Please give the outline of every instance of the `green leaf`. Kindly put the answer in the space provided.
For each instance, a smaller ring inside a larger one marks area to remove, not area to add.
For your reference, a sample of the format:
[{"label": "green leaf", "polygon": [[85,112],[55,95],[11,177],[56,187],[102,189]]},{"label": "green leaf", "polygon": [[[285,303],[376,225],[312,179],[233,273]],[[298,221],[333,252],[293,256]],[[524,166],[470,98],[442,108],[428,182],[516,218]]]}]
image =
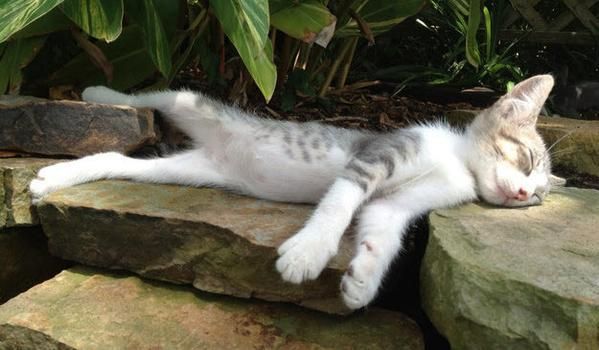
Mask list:
[{"label": "green leaf", "polygon": [[98,42],[97,45],[104,53],[113,66],[113,72],[114,80],[108,83],[105,77],[101,70],[94,66],[90,61],[87,54],[83,53],[77,56],[50,77],[50,84],[57,85],[68,83],[77,85],[83,87],[100,84],[104,85],[108,85],[117,90],[126,90],[142,82],[150,77],[155,73],[156,69],[145,47],[143,40],[143,33],[139,26],[135,25],[131,25],[123,29],[122,33],[117,40],[109,44],[102,42]]},{"label": "green leaf", "polygon": [[65,0],[61,7],[64,13],[84,31],[94,38],[105,40],[107,42],[113,41],[122,33],[122,23],[124,11],[123,4],[123,0]]},{"label": "green leaf", "polygon": [[236,48],[246,67],[267,101],[272,97],[276,83],[276,68],[273,62],[273,53],[272,44],[267,37],[269,28],[269,21],[268,0],[245,1],[241,0],[222,1],[214,0],[211,4],[215,14],[222,26],[224,32]]},{"label": "green leaf", "polygon": [[55,8],[40,18],[34,21],[24,28],[13,35],[11,39],[27,38],[29,37],[45,35],[55,32],[69,29],[72,25],[72,23],[59,8]]},{"label": "green leaf", "polygon": [[[378,0],[365,1],[357,2],[351,7],[368,25],[373,34],[377,35],[387,31],[407,18],[414,15],[420,11],[428,1],[424,0],[404,0],[398,1]],[[336,35],[341,37],[348,36],[353,36],[360,35],[360,30],[359,25],[354,19],[350,19],[347,23],[337,30]]]},{"label": "green leaf", "polygon": [[237,49],[241,57],[251,57],[251,59],[244,60],[244,63],[268,103],[272,97],[276,84],[277,74],[276,67],[273,62],[273,48],[271,40],[267,39],[265,46],[256,56],[252,56],[251,52],[247,50],[249,47],[240,46],[242,47]]},{"label": "green leaf", "polygon": [[44,37],[38,38],[19,39],[8,42],[3,50],[2,56],[0,59],[0,94],[6,93],[7,89],[9,93],[14,94],[18,93],[22,80],[22,76],[21,69],[31,62],[43,45],[45,41]]},{"label": "green leaf", "polygon": [[476,68],[480,67],[481,61],[480,54],[478,46],[477,37],[478,30],[480,25],[481,17],[481,4],[480,0],[470,0],[470,9],[468,19],[468,27],[466,37],[466,57],[469,63]]},{"label": "green leaf", "polygon": [[153,0],[144,0],[140,1],[126,1],[127,14],[139,25],[144,33],[144,41],[151,58],[155,65],[164,77],[168,77],[172,67],[171,56],[168,39],[160,17],[158,13]]},{"label": "green leaf", "polygon": [[[168,38],[172,38],[176,34],[177,30],[182,28],[182,24],[185,23],[185,13],[182,12],[187,10],[187,1],[183,0],[153,0],[153,3],[156,10],[161,19],[162,25]],[[125,5],[132,1],[130,0],[126,0]]]},{"label": "green leaf", "polygon": [[485,41],[486,49],[486,61],[491,60],[491,57],[495,54],[494,50],[493,29],[492,17],[490,12],[488,8],[484,5],[483,10],[484,19],[486,38],[486,43]]},{"label": "green leaf", "polygon": [[0,43],[5,41],[17,32],[50,11],[55,7],[63,2],[63,0],[0,0]]},{"label": "green leaf", "polygon": [[[337,18],[318,0],[309,0],[298,2],[291,0],[270,0],[271,14],[271,22],[272,26],[290,36],[301,40],[308,43],[314,42],[318,37],[330,33],[327,38],[326,43],[331,40]],[[322,32],[324,30],[329,32]]]},{"label": "green leaf", "polygon": [[246,1],[240,0],[221,1],[213,0],[211,5],[226,34],[233,42],[232,35],[241,38],[249,40],[248,45],[253,48],[264,48],[269,30],[269,9],[267,0]]}]

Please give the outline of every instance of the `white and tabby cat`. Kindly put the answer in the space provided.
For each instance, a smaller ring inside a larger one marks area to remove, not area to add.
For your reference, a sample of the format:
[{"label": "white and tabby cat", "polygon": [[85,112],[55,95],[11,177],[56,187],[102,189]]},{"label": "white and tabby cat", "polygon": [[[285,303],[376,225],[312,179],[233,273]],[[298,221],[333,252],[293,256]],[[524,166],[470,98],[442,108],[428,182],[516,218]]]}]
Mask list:
[{"label": "white and tabby cat", "polygon": [[535,127],[538,114],[554,83],[552,76],[540,74],[517,85],[490,108],[484,111],[462,132],[441,123],[417,126],[386,134],[337,128],[316,123],[295,123],[261,119],[235,108],[221,104],[201,94],[184,91],[170,91],[133,95],[127,95],[102,87],[90,87],[83,92],[83,99],[91,102],[157,108],[196,141],[194,149],[165,158],[135,159],[116,153],[103,153],[43,168],[29,186],[36,201],[52,191],[86,182],[110,178],[128,179],[145,182],[222,187],[257,197],[277,201],[319,203],[302,230],[281,245],[276,266],[283,279],[293,283],[316,279],[329,261],[337,252],[341,237],[355,214],[359,210],[355,256],[341,282],[341,292],[346,305],[353,309],[365,306],[374,298],[387,268],[402,246],[402,238],[410,221],[432,209],[450,206],[480,198],[493,204],[512,207],[539,204],[550,190],[550,162],[546,148]]}]

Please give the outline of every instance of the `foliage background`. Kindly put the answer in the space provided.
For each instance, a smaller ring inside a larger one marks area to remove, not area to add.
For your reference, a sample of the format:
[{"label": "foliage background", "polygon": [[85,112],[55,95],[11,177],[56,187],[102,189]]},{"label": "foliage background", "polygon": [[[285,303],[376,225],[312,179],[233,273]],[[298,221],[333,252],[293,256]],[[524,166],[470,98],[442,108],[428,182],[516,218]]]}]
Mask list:
[{"label": "foliage background", "polygon": [[[485,86],[502,91],[530,74],[553,72],[558,75],[563,66],[570,66],[570,79],[598,78],[597,51],[594,47],[573,48],[562,45],[539,45],[517,40],[507,42],[499,40],[497,34],[511,6],[508,0],[407,0],[394,2],[383,0],[349,0],[345,1],[297,0],[214,1],[201,0],[0,0],[0,92],[33,94],[39,96],[51,95],[51,90],[63,87],[77,89],[96,84],[105,84],[121,90],[162,88],[170,85],[183,68],[195,70],[213,87],[241,104],[249,94],[261,94],[267,102],[276,92],[283,109],[293,107],[297,95],[323,97],[332,89],[343,89],[349,83],[364,83],[378,79],[393,84],[396,91],[415,85],[448,85],[458,87]],[[562,10],[559,0],[544,0],[542,11],[549,17]]]}]

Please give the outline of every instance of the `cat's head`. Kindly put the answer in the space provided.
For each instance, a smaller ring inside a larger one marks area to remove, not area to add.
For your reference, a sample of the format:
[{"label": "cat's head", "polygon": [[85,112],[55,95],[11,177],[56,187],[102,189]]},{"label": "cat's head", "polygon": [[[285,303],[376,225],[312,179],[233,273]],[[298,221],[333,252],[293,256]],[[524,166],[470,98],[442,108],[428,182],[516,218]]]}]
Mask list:
[{"label": "cat's head", "polygon": [[492,106],[477,116],[467,130],[468,137],[472,141],[469,162],[469,167],[476,177],[478,195],[484,200],[493,204],[505,206],[523,206],[540,204],[549,191],[552,182],[550,158],[546,147],[536,128],[536,122],[541,109],[554,84],[554,78],[549,75],[537,75],[518,84]]}]

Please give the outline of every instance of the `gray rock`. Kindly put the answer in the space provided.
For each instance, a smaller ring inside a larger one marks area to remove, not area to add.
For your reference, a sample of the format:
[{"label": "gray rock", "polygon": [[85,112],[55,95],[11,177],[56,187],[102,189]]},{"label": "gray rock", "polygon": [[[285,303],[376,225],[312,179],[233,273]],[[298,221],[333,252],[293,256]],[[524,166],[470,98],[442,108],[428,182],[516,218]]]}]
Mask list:
[{"label": "gray rock", "polygon": [[6,350],[24,350],[28,349],[35,350],[68,350],[75,349],[55,340],[43,333],[24,327],[5,324],[0,326],[0,348]]},{"label": "gray rock", "polygon": [[0,150],[9,150],[51,156],[82,156],[94,153],[109,151],[117,151],[123,153],[129,153],[147,144],[153,143],[157,140],[153,112],[146,109],[138,109],[122,106],[113,106],[71,101],[53,101],[27,97],[1,96],[0,101]]},{"label": "gray rock", "polygon": [[421,270],[421,294],[424,308],[434,324],[449,340],[453,349],[599,349],[599,191],[570,188],[561,188],[549,195],[542,206],[514,209],[493,208],[472,204],[454,209],[434,211],[430,216],[430,235]]},{"label": "gray rock", "polygon": [[283,281],[275,269],[276,249],[284,240],[300,230],[312,210],[312,206],[269,202],[212,189],[203,189],[178,186],[144,184],[121,181],[103,181],[69,188],[50,194],[38,208],[44,231],[48,237],[50,252],[58,256],[88,265],[132,271],[149,278],[192,285],[201,290],[248,298],[253,297],[273,301],[285,301],[332,313],[349,313],[339,298],[339,281],[350,259],[352,245],[349,239],[344,240],[338,256],[334,258],[318,280],[297,286]]},{"label": "gray rock", "polygon": [[38,221],[35,209],[31,204],[31,198],[28,189],[30,181],[35,177],[38,170],[42,167],[53,164],[60,160],[36,158],[2,158],[0,161],[0,229],[7,227],[37,225]]},{"label": "gray rock", "polygon": [[[328,315],[307,310],[291,305],[244,300],[194,291],[190,288],[143,281],[139,278],[120,274],[105,274],[89,268],[75,268],[63,272],[55,277],[0,306],[0,323],[41,334],[53,342],[79,349],[315,349],[382,349],[415,350],[424,348],[422,336],[416,324],[401,314],[374,308],[362,313],[346,317]],[[21,332],[22,336],[12,336],[28,346],[27,332]],[[36,342],[32,348],[38,349],[43,343]]]}]

